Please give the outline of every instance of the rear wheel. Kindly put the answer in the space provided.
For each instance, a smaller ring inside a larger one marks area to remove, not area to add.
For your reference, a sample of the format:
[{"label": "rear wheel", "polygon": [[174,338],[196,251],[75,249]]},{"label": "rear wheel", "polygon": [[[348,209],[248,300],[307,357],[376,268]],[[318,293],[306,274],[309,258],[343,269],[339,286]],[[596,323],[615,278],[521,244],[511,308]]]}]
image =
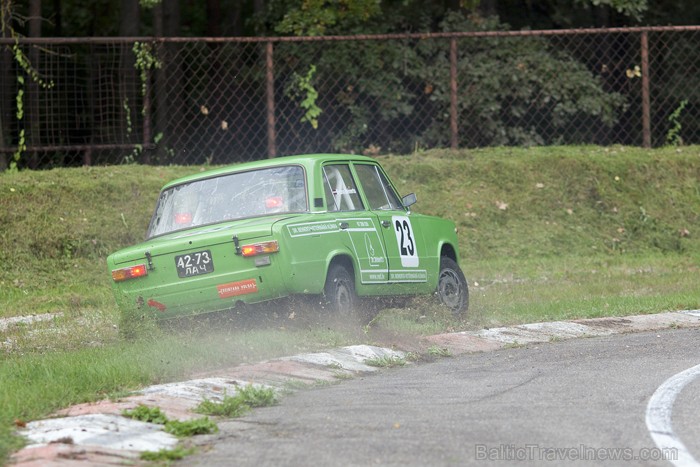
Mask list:
[{"label": "rear wheel", "polygon": [[440,303],[447,307],[455,315],[461,315],[467,311],[469,304],[469,295],[467,283],[463,273],[457,263],[452,259],[448,257],[442,257],[440,261],[440,269],[438,281],[437,294]]},{"label": "rear wheel", "polygon": [[342,264],[335,264],[330,267],[324,288],[324,296],[326,305],[334,314],[341,315],[352,315],[357,304],[357,297],[354,284],[354,278],[350,271]]}]

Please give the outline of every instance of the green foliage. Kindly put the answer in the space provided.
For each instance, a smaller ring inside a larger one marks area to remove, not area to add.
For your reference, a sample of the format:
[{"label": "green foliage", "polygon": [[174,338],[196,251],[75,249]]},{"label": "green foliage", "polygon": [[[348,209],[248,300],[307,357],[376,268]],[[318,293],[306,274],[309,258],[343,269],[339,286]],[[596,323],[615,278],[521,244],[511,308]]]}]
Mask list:
[{"label": "green foliage", "polygon": [[[140,72],[141,88],[141,92],[142,96],[146,96],[148,83],[150,75],[150,71],[152,70],[161,68],[161,63],[153,53],[153,45],[146,43],[135,42],[132,49],[136,57],[134,66]],[[142,109],[142,114],[145,114],[145,109]]]},{"label": "green foliage", "polygon": [[218,432],[218,428],[216,424],[207,417],[183,421],[175,420],[170,420],[165,423],[165,431],[179,438],[188,437],[205,434],[210,434]]},{"label": "green foliage", "polygon": [[273,405],[277,403],[277,397],[275,391],[270,388],[265,388],[249,385],[238,390],[235,396],[225,396],[221,402],[205,400],[196,408],[197,412],[209,415],[232,417],[238,417],[243,415],[253,408]]},{"label": "green foliage", "polygon": [[316,66],[310,65],[306,75],[302,76],[295,72],[293,73],[290,81],[286,89],[286,95],[300,99],[299,105],[305,111],[304,115],[301,119],[302,122],[308,122],[314,129],[318,129],[318,118],[322,112],[321,108],[317,104],[318,92],[312,84],[313,77],[316,72]]},{"label": "green foliage", "polygon": [[576,0],[577,3],[582,3],[584,4],[589,3],[595,6],[607,5],[624,14],[635,19],[640,20],[643,14],[648,8],[647,0]]},{"label": "green foliage", "polygon": [[160,424],[165,424],[168,420],[166,416],[159,407],[151,407],[141,404],[139,404],[135,409],[122,411],[122,415],[128,418],[149,423]]},{"label": "green foliage", "polygon": [[280,6],[284,5],[284,15],[275,28],[276,32],[283,34],[292,34],[298,36],[312,36],[325,35],[337,25],[341,25],[345,28],[365,22],[372,17],[380,13],[381,0],[293,0],[286,2],[280,2]]},{"label": "green foliage", "polygon": [[240,389],[237,394],[244,402],[252,408],[263,407],[274,405],[277,403],[277,398],[274,389],[270,388],[260,387],[252,385],[249,385]]},{"label": "green foliage", "polygon": [[143,9],[151,9],[155,7],[160,4],[161,4],[162,0],[139,0],[139,3]]},{"label": "green foliage", "polygon": [[167,462],[181,460],[186,457],[195,453],[197,449],[193,448],[186,448],[178,444],[174,449],[162,449],[158,451],[146,451],[141,453],[140,458],[143,460],[153,462]]},{"label": "green foliage", "polygon": [[[315,116],[308,113],[318,99],[324,101],[324,110],[328,116],[321,124],[334,150],[346,152],[409,152],[415,144],[430,147],[450,145],[449,115],[444,110],[450,107],[450,77],[449,40],[406,41],[333,42],[314,52],[310,44],[279,44],[276,50],[290,69],[279,68],[279,73],[294,76],[291,89],[300,88],[310,80],[301,81],[296,69],[316,70],[314,93],[305,94],[306,121],[315,122]],[[549,135],[567,133],[567,142],[591,141],[601,129],[614,127],[627,104],[621,94],[606,92],[600,79],[563,49],[552,47],[545,37],[462,38],[458,42],[458,108],[459,134],[468,135],[470,145],[483,146],[506,145],[541,145],[557,143]],[[447,32],[490,31],[508,29],[494,18],[466,17],[459,12],[447,14],[439,29]],[[392,130],[411,124],[415,138],[407,140],[402,132],[392,137]],[[431,118],[420,119],[415,113],[417,108],[424,109]],[[392,25],[376,26],[377,33],[391,30]],[[378,148],[378,138],[390,141]]]},{"label": "green foliage", "polygon": [[395,356],[383,356],[381,357],[376,357],[364,360],[364,363],[370,366],[376,367],[387,368],[398,367],[406,365],[406,359],[401,357]]},{"label": "green foliage", "polygon": [[[24,107],[25,77],[20,73],[24,72],[29,78],[33,82],[45,89],[51,89],[54,85],[54,81],[47,81],[40,76],[38,72],[31,64],[29,59],[19,46],[18,35],[14,30],[10,28],[10,34],[15,41],[12,47],[13,57],[19,67],[16,78],[17,82],[16,107],[15,117],[20,125],[24,117]],[[9,171],[16,171],[24,151],[26,151],[26,139],[25,128],[20,128],[18,136],[17,149],[13,154],[9,167]],[[3,33],[5,28],[4,18],[7,13],[4,5],[0,9],[0,21],[2,21]],[[4,130],[0,127],[0,131]]]},{"label": "green foliage", "polygon": [[235,397],[225,396],[221,402],[217,402],[209,400],[205,400],[200,403],[196,409],[197,412],[215,416],[223,416],[233,418],[240,417],[249,411],[250,407],[243,402],[242,399]]},{"label": "green foliage", "polygon": [[435,357],[451,357],[452,355],[448,348],[435,345],[434,345],[428,348],[428,354]]},{"label": "green foliage", "polygon": [[[480,37],[458,41],[458,75],[461,88],[470,90],[458,94],[460,134],[470,134],[470,139],[480,146],[493,145],[535,145],[552,144],[547,135],[560,133],[560,129],[567,127],[578,133],[572,140],[591,140],[585,133],[587,125],[571,123],[592,120],[612,128],[626,104],[621,94],[604,92],[601,81],[565,51],[553,49],[545,38],[494,38]],[[409,74],[425,82],[427,98],[440,103],[441,108],[449,108],[449,64],[444,42],[426,41],[418,47],[417,58],[426,65],[411,68]],[[458,13],[447,15],[442,27],[444,31],[483,31],[506,29],[494,19],[466,18]],[[422,137],[430,145],[445,145],[449,141],[447,116],[435,120]],[[532,119],[532,112],[550,116],[549,120]]]},{"label": "green foliage", "polygon": [[169,433],[181,438],[204,434],[210,434],[218,431],[218,426],[207,417],[183,421],[168,419],[159,407],[151,407],[141,404],[132,410],[126,410],[122,412],[123,416],[144,422],[164,425],[164,430]]},{"label": "green foliage", "polygon": [[672,146],[677,146],[682,145],[683,140],[680,135],[680,133],[682,126],[680,119],[681,114],[687,105],[689,100],[685,99],[679,103],[677,108],[669,115],[668,119],[670,126],[666,136],[666,144]]}]

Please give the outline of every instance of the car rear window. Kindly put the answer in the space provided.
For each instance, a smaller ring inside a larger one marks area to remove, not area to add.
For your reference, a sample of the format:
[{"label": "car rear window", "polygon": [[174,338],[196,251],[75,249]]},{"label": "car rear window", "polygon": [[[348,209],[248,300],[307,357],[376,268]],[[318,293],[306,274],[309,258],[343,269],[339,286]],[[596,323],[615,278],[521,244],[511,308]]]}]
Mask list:
[{"label": "car rear window", "polygon": [[303,168],[299,166],[283,166],[229,174],[195,181],[175,186],[161,192],[158,202],[147,233],[149,238],[184,229],[238,219],[282,213],[303,212],[308,210],[306,182]]}]

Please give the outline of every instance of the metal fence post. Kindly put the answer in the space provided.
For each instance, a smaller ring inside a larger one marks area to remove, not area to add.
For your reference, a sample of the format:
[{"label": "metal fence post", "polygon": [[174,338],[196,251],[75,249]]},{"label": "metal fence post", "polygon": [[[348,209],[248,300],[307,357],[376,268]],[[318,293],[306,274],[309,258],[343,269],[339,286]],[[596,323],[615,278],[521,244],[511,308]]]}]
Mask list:
[{"label": "metal fence post", "polygon": [[268,158],[273,158],[277,156],[275,123],[275,108],[274,85],[274,73],[273,50],[273,42],[270,41],[266,43],[266,99],[267,121],[267,136]]},{"label": "metal fence post", "polygon": [[143,100],[143,146],[142,150],[143,156],[143,164],[151,164],[151,144],[152,138],[151,115],[151,71],[149,67],[145,71],[144,91]]},{"label": "metal fence post", "polygon": [[643,148],[651,148],[651,139],[650,94],[649,62],[648,49],[648,32],[644,30],[641,34],[641,63],[642,99],[642,116],[643,138]]},{"label": "metal fence post", "polygon": [[457,91],[458,87],[457,68],[457,39],[453,37],[450,41],[450,117],[451,149],[455,150],[458,149],[458,98]]}]

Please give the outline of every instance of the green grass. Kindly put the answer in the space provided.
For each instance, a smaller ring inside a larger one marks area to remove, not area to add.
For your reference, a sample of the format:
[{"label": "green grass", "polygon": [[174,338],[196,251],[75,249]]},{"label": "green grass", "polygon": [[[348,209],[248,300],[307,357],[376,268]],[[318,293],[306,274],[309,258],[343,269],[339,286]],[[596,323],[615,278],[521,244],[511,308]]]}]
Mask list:
[{"label": "green grass", "polygon": [[0,317],[58,313],[52,320],[31,325],[14,325],[0,332],[0,460],[20,445],[11,435],[15,423],[40,418],[71,404],[119,395],[144,385],[174,380],[229,365],[349,344],[363,343],[400,346],[421,336],[442,332],[539,321],[625,315],[700,308],[700,285],[696,279],[700,264],[700,147],[647,150],[623,147],[554,147],[550,148],[502,148],[453,152],[444,150],[379,158],[402,193],[417,192],[416,211],[452,218],[459,228],[461,263],[470,285],[470,314],[459,320],[424,299],[409,301],[405,307],[384,310],[366,326],[330,324],[296,309],[294,320],[279,308],[261,313],[265,318],[258,321],[221,315],[178,322],[172,329],[158,330],[149,338],[128,342],[120,341],[116,327],[118,320],[104,259],[109,252],[142,240],[160,186],[171,179],[198,171],[199,167],[156,167],[126,166],[61,169],[0,175]]},{"label": "green grass", "polygon": [[401,357],[395,356],[383,356],[381,357],[376,357],[365,360],[365,364],[375,367],[386,368],[400,367],[406,365],[406,359]]},{"label": "green grass", "polygon": [[452,355],[448,348],[442,347],[436,345],[429,347],[427,350],[428,355],[435,357],[451,357]]},{"label": "green grass", "polygon": [[206,400],[199,404],[195,411],[208,415],[217,416],[223,416],[231,418],[242,416],[253,408],[270,406],[277,403],[277,397],[274,390],[270,388],[263,388],[249,385],[238,390],[234,396],[230,396],[226,395],[221,402]]},{"label": "green grass", "polygon": [[[202,434],[209,434],[218,432],[218,426],[207,417],[183,421],[175,420],[169,420],[160,408],[143,405],[139,405],[131,410],[124,410],[121,414],[125,417],[149,423],[164,425],[164,431],[173,435],[179,438],[185,438]],[[156,452],[151,451],[147,451],[141,454],[141,459],[151,461],[159,461],[166,462],[175,460],[179,460],[196,452],[191,448],[187,449],[179,443],[174,449],[162,449]]]},{"label": "green grass", "polygon": [[188,456],[192,455],[196,452],[196,448],[187,448],[178,444],[174,449],[162,449],[158,451],[145,451],[140,456],[141,459],[146,461],[162,463],[165,465],[169,465],[173,461],[181,460]]},{"label": "green grass", "polygon": [[144,422],[149,423],[159,424],[163,425],[168,422],[168,418],[159,407],[151,407],[141,404],[139,404],[136,408],[122,411],[122,415],[125,417]]}]

